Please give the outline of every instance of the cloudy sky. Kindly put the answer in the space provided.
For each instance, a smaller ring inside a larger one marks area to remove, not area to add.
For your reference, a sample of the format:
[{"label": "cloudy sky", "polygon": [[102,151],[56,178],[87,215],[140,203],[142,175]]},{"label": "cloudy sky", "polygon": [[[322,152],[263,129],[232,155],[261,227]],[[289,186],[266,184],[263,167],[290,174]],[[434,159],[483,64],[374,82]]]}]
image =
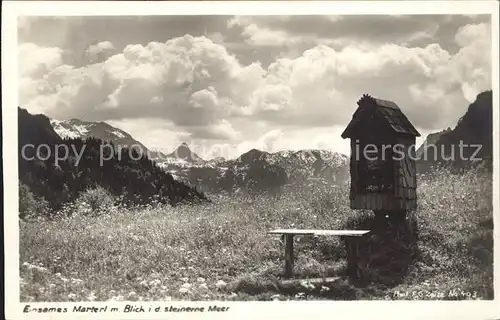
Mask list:
[{"label": "cloudy sky", "polygon": [[350,120],[360,96],[365,93],[396,102],[423,135],[455,125],[479,92],[491,89],[491,17],[478,15],[360,16],[340,16],[213,16],[75,17],[23,17],[19,19],[19,39],[20,105],[34,113],[43,113],[52,118],[63,120],[73,118],[92,121],[105,121],[128,132],[151,149],[170,151],[185,140],[196,152],[207,158],[216,155],[232,157],[253,148],[274,151],[285,149],[320,148],[348,153],[348,142],[339,136]]}]

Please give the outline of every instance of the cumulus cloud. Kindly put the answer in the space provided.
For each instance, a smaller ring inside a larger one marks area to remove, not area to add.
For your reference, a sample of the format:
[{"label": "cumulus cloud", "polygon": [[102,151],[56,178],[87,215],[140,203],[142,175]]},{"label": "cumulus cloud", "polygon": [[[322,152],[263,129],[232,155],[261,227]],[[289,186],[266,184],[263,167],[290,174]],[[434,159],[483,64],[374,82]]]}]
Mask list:
[{"label": "cumulus cloud", "polygon": [[280,30],[274,30],[267,28],[260,27],[255,24],[249,24],[244,26],[244,31],[243,29],[242,35],[246,37],[246,42],[251,45],[268,46],[280,46],[293,44],[293,43],[300,39],[294,38],[290,38],[288,34],[284,31]]},{"label": "cumulus cloud", "polygon": [[347,43],[363,42],[367,40],[372,43],[382,44],[389,42],[400,45],[420,43],[422,41],[433,39],[440,27],[445,23],[462,18],[471,19],[464,16],[434,15],[372,15],[326,16],[311,15],[307,16],[283,16],[279,17],[271,16],[236,16],[228,21],[228,27],[234,29],[240,29],[240,33],[248,43],[260,46],[289,46],[293,44],[326,44],[340,46]]},{"label": "cumulus cloud", "polygon": [[257,140],[257,144],[261,146],[261,148],[260,149],[268,151],[273,151],[274,149],[274,144],[283,138],[283,133],[281,130],[277,129],[273,130],[266,133]]},{"label": "cumulus cloud", "polygon": [[[44,108],[47,114],[58,118],[79,117],[87,119],[104,119],[137,118],[151,116],[166,118],[181,126],[193,127],[193,132],[198,135],[205,133],[212,136],[227,139],[237,135],[228,120],[223,119],[231,113],[231,85],[235,83],[244,83],[247,67],[243,66],[221,46],[204,37],[193,37],[189,35],[162,43],[151,42],[147,46],[137,45],[130,45],[124,48],[123,52],[108,57],[105,61],[93,63],[79,68],[61,65],[61,50],[57,48],[40,48],[32,44],[25,44],[20,47],[20,59],[21,73],[25,79],[21,94],[23,103]],[[115,51],[113,45],[108,42],[102,42],[88,48],[87,53],[90,58]]]},{"label": "cumulus cloud", "polygon": [[84,52],[84,63],[88,64],[92,64],[101,62],[105,61],[110,57],[118,53],[113,44],[109,41],[103,41],[95,44],[90,45]]},{"label": "cumulus cloud", "polygon": [[155,118],[143,118],[141,119],[111,120],[106,122],[109,124],[131,134],[133,138],[140,142],[153,151],[160,151],[166,153],[170,153],[183,142],[189,140],[190,133],[185,131],[181,128],[177,127],[167,120]]},{"label": "cumulus cloud", "polygon": [[236,150],[237,148],[236,154],[240,154],[245,152],[251,149],[256,149],[269,152],[272,152],[276,150],[276,145],[283,144],[283,140],[284,136],[283,131],[279,129],[275,129],[267,132],[262,135],[258,139],[254,140],[245,141],[237,145]]},{"label": "cumulus cloud", "polygon": [[334,126],[326,128],[288,128],[272,129],[264,133],[255,139],[248,140],[238,144],[232,153],[236,157],[251,149],[256,149],[271,152],[275,152],[283,150],[321,149],[335,151],[348,155],[350,151],[350,145],[348,139],[341,139],[341,134],[344,130],[344,126]]},{"label": "cumulus cloud", "polygon": [[[434,53],[433,57],[440,56],[444,60],[433,67],[432,76],[428,82],[414,83],[409,87],[412,99],[424,110],[437,117],[434,123],[438,123],[443,127],[451,125],[445,121],[452,118],[454,122],[465,112],[455,107],[465,105],[474,101],[479,92],[491,89],[491,24],[479,24],[477,25],[467,25],[459,29],[455,37],[456,42],[462,47],[455,55],[448,57],[447,53],[439,55]],[[417,124],[424,128],[430,128],[423,123],[429,120],[429,115],[415,112],[416,108],[411,112],[419,120]]]},{"label": "cumulus cloud", "polygon": [[63,50],[55,47],[41,47],[32,43],[21,43],[18,48],[18,56],[20,61],[19,66],[19,73],[21,77],[25,77],[40,78],[44,75],[50,72],[50,70],[62,64],[62,58]]},{"label": "cumulus cloud", "polygon": [[365,93],[394,101],[400,105],[416,126],[423,128],[441,128],[455,122],[463,113],[467,103],[472,101],[479,92],[491,88],[491,61],[490,24],[464,26],[457,32],[456,41],[462,46],[456,54],[451,54],[437,44],[431,44],[424,47],[407,47],[390,44],[370,48],[347,46],[339,51],[327,46],[317,46],[304,52],[300,57],[293,59],[282,58],[271,64],[262,84],[253,94],[253,106],[254,114],[259,114],[273,121],[310,126],[327,125],[346,123],[352,114],[357,98]]},{"label": "cumulus cloud", "polygon": [[224,119],[213,123],[208,126],[202,127],[196,127],[190,128],[192,133],[191,137],[194,138],[203,139],[226,140],[236,140],[241,138],[241,133],[235,130],[230,122]]}]

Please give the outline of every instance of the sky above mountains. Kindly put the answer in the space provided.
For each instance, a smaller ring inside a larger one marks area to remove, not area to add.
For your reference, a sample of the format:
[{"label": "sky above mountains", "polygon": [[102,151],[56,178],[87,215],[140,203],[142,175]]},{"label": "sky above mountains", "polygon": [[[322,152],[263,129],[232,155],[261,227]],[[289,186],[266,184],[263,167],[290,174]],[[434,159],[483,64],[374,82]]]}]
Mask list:
[{"label": "sky above mountains", "polygon": [[126,131],[149,148],[169,152],[185,140],[201,157],[223,156],[227,158],[254,148],[270,151],[289,149],[319,148],[348,153],[349,141],[339,138],[357,106],[356,102],[365,92],[379,98],[395,101],[425,138],[426,133],[454,126],[478,93],[491,88],[491,25],[489,16],[437,15],[401,16],[217,16],[71,17],[24,17],[19,19],[19,37],[20,107],[61,120],[75,118],[90,121],[105,121]]}]

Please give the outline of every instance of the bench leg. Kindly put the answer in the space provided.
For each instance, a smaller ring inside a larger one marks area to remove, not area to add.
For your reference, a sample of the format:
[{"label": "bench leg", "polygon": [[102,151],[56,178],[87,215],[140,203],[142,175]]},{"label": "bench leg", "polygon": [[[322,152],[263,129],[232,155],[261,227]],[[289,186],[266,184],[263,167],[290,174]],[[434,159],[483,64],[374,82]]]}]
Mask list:
[{"label": "bench leg", "polygon": [[293,270],[292,272],[293,266],[293,262],[294,258],[293,253],[293,239],[294,235],[292,234],[285,234],[285,267],[284,274],[285,278],[291,278],[292,276]]},{"label": "bench leg", "polygon": [[358,239],[352,238],[348,239],[347,246],[348,244],[347,251],[347,255],[348,273],[351,278],[355,281],[359,281],[360,280],[360,276],[358,266],[359,252],[358,243]]}]

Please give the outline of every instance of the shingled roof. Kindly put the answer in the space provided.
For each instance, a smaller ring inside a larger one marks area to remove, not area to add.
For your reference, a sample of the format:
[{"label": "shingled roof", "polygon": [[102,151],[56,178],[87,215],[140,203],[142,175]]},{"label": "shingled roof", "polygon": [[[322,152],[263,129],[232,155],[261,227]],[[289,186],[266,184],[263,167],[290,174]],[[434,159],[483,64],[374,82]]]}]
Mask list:
[{"label": "shingled roof", "polygon": [[397,134],[406,134],[416,136],[420,136],[420,134],[403,113],[396,103],[392,101],[384,100],[372,97],[366,94],[357,102],[359,107],[354,113],[351,121],[341,136],[344,138],[350,137],[354,126],[359,123],[358,117],[364,107],[376,106],[376,113],[389,124],[390,128]]}]

